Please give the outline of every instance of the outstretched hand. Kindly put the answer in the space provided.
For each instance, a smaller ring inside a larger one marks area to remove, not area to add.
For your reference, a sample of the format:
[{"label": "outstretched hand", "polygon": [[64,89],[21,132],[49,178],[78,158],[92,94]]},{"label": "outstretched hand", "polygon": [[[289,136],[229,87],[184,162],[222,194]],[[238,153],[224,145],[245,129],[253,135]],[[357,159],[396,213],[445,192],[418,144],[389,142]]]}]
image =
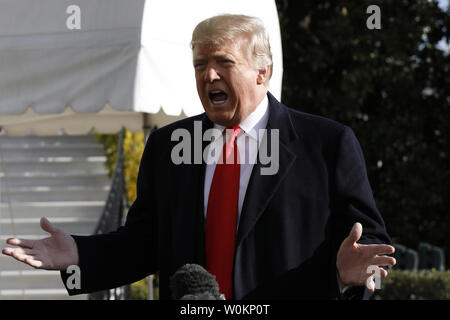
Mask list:
[{"label": "outstretched hand", "polygon": [[53,225],[45,218],[41,218],[40,223],[42,229],[50,234],[50,237],[38,240],[30,240],[14,238],[9,238],[6,242],[10,245],[18,246],[18,248],[13,248],[7,247],[2,250],[2,253],[10,256],[37,269],[58,270],[65,270],[69,265],[78,265],[78,253],[77,246],[74,239],[72,237]]},{"label": "outstretched hand", "polygon": [[379,266],[393,266],[396,262],[394,258],[384,255],[394,253],[394,247],[386,244],[372,244],[366,245],[357,243],[362,234],[362,225],[359,223],[355,223],[348,237],[344,239],[338,252],[336,264],[341,281],[346,286],[358,286],[365,285],[372,293],[375,289],[375,284],[373,280],[374,275],[378,275],[384,278],[387,276],[387,271]]}]

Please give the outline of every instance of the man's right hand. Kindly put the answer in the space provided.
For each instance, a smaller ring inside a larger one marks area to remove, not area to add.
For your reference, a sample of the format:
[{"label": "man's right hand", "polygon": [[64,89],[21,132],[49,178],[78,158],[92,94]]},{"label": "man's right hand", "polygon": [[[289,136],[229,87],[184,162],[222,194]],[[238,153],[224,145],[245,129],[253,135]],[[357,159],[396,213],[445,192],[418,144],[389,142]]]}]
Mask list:
[{"label": "man's right hand", "polygon": [[42,229],[50,234],[50,237],[38,240],[30,240],[14,238],[9,238],[6,242],[10,245],[18,246],[18,248],[13,248],[7,247],[2,250],[3,254],[8,255],[37,269],[56,270],[64,270],[71,265],[77,265],[79,261],[77,245],[72,237],[53,225],[45,218],[41,218],[40,223]]}]

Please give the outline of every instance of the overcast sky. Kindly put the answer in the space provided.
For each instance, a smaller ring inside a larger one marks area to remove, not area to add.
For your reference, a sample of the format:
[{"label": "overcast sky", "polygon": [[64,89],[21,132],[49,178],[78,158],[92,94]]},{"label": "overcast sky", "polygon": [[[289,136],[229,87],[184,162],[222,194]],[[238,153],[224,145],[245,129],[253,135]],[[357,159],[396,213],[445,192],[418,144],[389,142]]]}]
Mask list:
[{"label": "overcast sky", "polygon": [[[449,45],[445,42],[445,39],[442,39],[438,44],[438,46],[437,47],[444,51],[448,54],[450,51]],[[439,0],[439,5],[441,9],[446,10],[448,9],[449,4],[449,0]]]},{"label": "overcast sky", "polygon": [[438,3],[439,1],[439,6],[444,10],[446,10],[447,9],[449,4],[449,0],[439,0]]}]

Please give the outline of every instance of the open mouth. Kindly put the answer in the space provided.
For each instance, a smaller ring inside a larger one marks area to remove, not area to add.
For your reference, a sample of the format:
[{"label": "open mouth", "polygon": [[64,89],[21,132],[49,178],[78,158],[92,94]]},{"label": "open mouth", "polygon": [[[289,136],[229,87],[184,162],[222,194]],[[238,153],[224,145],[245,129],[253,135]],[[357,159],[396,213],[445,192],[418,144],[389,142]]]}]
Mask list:
[{"label": "open mouth", "polygon": [[208,92],[208,95],[211,102],[216,105],[223,104],[227,100],[228,96],[224,91],[220,90],[213,90]]}]

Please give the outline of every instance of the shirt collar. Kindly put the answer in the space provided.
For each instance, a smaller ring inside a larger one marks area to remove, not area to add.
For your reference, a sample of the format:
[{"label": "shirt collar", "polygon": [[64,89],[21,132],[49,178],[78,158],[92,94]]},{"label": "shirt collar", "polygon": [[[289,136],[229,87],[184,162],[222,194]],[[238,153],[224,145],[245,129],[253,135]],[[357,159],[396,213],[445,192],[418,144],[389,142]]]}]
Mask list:
[{"label": "shirt collar", "polygon": [[[268,98],[266,94],[263,99],[253,112],[239,124],[239,127],[247,134],[251,137],[256,140],[258,139],[258,133],[259,129],[264,129],[267,125],[269,113],[268,102]],[[214,128],[218,129],[222,131],[225,127],[214,123]]]}]

